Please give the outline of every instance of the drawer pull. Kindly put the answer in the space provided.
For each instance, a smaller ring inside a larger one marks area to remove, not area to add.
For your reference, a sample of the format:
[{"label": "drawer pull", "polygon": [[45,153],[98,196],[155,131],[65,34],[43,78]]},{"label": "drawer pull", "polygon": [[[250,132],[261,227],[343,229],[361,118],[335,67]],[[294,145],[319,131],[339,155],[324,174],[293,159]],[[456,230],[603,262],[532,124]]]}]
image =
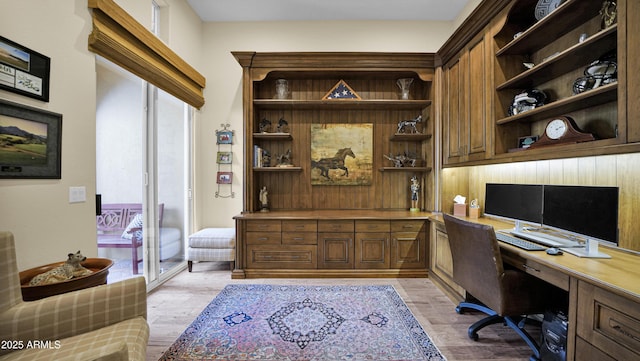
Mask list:
[{"label": "drawer pull", "polygon": [[528,264],[523,264],[524,269],[527,270],[538,272],[539,272],[541,271],[533,267],[526,265]]},{"label": "drawer pull", "polygon": [[298,241],[303,241],[304,239],[304,237],[294,237],[293,240]]},{"label": "drawer pull", "polygon": [[406,229],[412,229],[415,227],[412,225],[403,225],[403,228]]},{"label": "drawer pull", "polygon": [[270,239],[267,237],[259,237],[258,240],[261,241],[267,241]]},{"label": "drawer pull", "polygon": [[633,333],[633,331],[625,329],[623,324],[620,323],[610,318],[609,322],[611,327],[616,331],[622,335],[627,337],[630,338],[636,342],[640,342],[640,337],[639,337]]}]

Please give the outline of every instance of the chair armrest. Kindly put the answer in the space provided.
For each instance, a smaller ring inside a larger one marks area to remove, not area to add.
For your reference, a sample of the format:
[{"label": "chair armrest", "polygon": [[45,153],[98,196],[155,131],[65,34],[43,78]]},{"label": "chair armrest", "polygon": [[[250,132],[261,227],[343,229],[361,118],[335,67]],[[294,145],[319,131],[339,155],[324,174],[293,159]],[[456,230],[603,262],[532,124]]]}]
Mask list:
[{"label": "chair armrest", "polygon": [[147,318],[147,295],[144,277],[136,277],[111,284],[98,286],[54,296],[35,301],[21,303],[0,313],[0,340],[21,340],[25,342],[36,340],[49,340],[53,341],[99,329],[132,318],[140,316]]}]

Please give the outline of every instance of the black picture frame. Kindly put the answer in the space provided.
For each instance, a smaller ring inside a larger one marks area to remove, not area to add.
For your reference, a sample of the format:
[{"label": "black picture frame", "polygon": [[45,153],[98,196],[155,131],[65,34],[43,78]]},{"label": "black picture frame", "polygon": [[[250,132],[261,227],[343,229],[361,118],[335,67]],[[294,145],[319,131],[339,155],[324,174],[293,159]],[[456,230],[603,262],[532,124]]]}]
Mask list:
[{"label": "black picture frame", "polygon": [[50,74],[50,58],[1,36],[0,37],[0,88],[12,92],[46,102],[49,102]]},{"label": "black picture frame", "polygon": [[60,114],[0,99],[0,178],[27,179],[61,179],[61,155],[62,115]]}]

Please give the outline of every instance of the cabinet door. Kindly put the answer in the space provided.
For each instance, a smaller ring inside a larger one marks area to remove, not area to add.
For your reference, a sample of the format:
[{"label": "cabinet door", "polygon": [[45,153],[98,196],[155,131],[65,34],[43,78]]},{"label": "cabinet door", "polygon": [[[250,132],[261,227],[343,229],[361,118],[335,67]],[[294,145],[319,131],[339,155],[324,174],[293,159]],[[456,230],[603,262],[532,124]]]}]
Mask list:
[{"label": "cabinet door", "polygon": [[390,234],[386,232],[373,232],[369,233],[356,233],[355,258],[355,269],[388,269],[390,265],[389,244],[389,238]]},{"label": "cabinet door", "polygon": [[485,158],[488,140],[487,121],[490,117],[488,113],[490,104],[489,69],[488,43],[483,32],[471,41],[459,54],[444,67],[444,87],[443,97],[444,111],[443,116],[444,160],[446,164],[450,164]]},{"label": "cabinet door", "polygon": [[446,292],[454,296],[459,299],[462,299],[465,292],[463,288],[456,284],[453,280],[453,264],[449,241],[444,225],[433,221],[432,234],[430,271],[443,285]]},{"label": "cabinet door", "polygon": [[396,269],[407,268],[425,268],[427,265],[426,256],[427,258],[426,245],[426,233],[422,231],[420,232],[395,232],[391,233],[391,259],[390,268]]},{"label": "cabinet door", "polygon": [[354,265],[354,248],[353,233],[318,233],[318,268],[331,269],[352,269]]}]

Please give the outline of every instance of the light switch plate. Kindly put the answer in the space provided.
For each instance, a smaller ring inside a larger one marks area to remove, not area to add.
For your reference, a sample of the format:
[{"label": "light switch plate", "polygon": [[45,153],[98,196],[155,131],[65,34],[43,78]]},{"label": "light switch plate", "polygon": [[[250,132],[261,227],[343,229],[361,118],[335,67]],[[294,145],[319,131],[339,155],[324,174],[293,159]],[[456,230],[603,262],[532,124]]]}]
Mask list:
[{"label": "light switch plate", "polygon": [[82,186],[78,186],[80,187],[69,187],[69,203],[75,203],[86,202],[86,187]]}]

